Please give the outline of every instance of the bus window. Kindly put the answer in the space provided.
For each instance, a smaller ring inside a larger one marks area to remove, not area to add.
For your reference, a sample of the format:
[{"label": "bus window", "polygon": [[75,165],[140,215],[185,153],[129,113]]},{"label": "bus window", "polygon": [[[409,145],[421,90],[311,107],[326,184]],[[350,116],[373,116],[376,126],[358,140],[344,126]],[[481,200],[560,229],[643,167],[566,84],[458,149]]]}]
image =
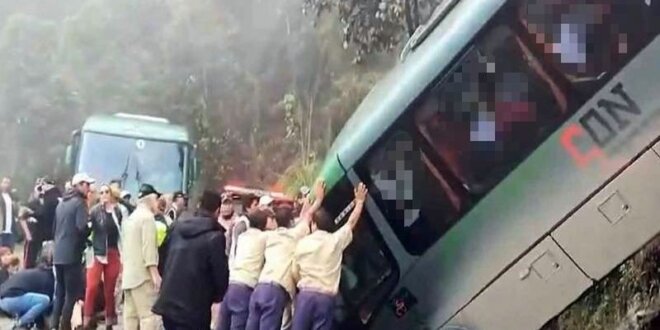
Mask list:
[{"label": "bus window", "polygon": [[498,183],[543,140],[557,127],[566,111],[567,103],[565,94],[551,79],[531,53],[511,29],[505,26],[496,26],[480,37],[464,56],[453,72],[420,99],[414,113],[415,123],[424,139],[440,157],[473,197],[478,200]]},{"label": "bus window", "polygon": [[518,18],[532,41],[548,61],[552,63],[579,90],[591,94],[615,73],[656,35],[658,30],[658,0],[523,0],[518,9]]},{"label": "bus window", "polygon": [[408,252],[415,255],[421,254],[443,234],[457,219],[459,206],[448,188],[447,184],[437,170],[433,167],[423,151],[419,148],[410,134],[403,130],[399,130],[390,135],[382,144],[368,155],[363,165],[358,166],[359,175],[366,179],[370,193],[381,209],[385,217]]},{"label": "bus window", "polygon": [[[376,232],[368,212],[364,211],[361,219],[354,231],[353,240],[344,253],[339,291],[337,309],[334,316],[341,328],[357,328],[369,322],[379,307],[387,297],[397,281],[398,268],[386,247]],[[354,196],[353,187],[345,177],[329,192],[323,206],[333,217],[337,217],[344,211],[350,211],[352,201]],[[338,226],[344,224],[350,212],[344,212],[344,218],[336,218]]]}]

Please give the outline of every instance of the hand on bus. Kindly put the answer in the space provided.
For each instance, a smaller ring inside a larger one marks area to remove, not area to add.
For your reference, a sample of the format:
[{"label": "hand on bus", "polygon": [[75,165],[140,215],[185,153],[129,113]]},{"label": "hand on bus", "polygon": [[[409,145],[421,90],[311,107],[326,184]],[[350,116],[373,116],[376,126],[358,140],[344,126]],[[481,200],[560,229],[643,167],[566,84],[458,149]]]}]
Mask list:
[{"label": "hand on bus", "polygon": [[315,199],[319,200],[320,199],[322,200],[324,198],[326,185],[325,186],[325,181],[322,179],[320,179],[316,181],[314,188],[314,195]]},{"label": "hand on bus", "polygon": [[360,182],[356,188],[354,189],[355,199],[356,202],[364,203],[364,200],[365,202],[368,191],[365,184],[361,182]]}]

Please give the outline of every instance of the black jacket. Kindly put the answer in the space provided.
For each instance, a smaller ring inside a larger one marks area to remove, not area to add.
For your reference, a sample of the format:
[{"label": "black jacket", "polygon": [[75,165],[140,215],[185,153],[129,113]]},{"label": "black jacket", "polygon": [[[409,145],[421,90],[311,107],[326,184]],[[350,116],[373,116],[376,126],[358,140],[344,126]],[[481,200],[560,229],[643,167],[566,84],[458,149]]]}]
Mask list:
[{"label": "black jacket", "polygon": [[9,277],[0,287],[0,298],[13,297],[21,296],[26,293],[38,293],[46,295],[52,298],[54,290],[55,282],[54,276],[52,268],[42,267],[24,270],[23,270]]},{"label": "black jacket", "polygon": [[122,213],[118,205],[114,208],[114,212],[117,219],[117,224],[115,221],[105,210],[103,204],[98,204],[90,209],[90,215],[92,235],[92,246],[94,251],[94,255],[99,256],[107,256],[108,240],[108,232],[110,226],[115,227],[119,236],[120,232],[121,234]]},{"label": "black jacket", "polygon": [[53,264],[60,265],[81,264],[82,258],[88,233],[87,221],[88,219],[88,212],[86,202],[81,193],[73,189],[65,195],[61,203],[57,206],[56,211],[54,230],[54,247]]},{"label": "black jacket", "polygon": [[120,199],[119,202],[119,204],[123,205],[127,210],[129,214],[133,213],[134,209],[135,211],[135,206],[123,199]]},{"label": "black jacket", "polygon": [[155,313],[166,317],[178,323],[189,324],[194,327],[208,327],[211,321],[210,308],[213,302],[219,302],[224,295],[228,284],[228,267],[227,258],[224,252],[225,244],[224,232],[221,227],[211,215],[206,213],[200,213],[193,215],[184,214],[172,227],[161,248],[161,265],[163,280],[159,297],[153,308]]},{"label": "black jacket", "polygon": [[52,188],[44,193],[43,199],[41,200],[36,199],[28,203],[28,207],[34,212],[33,217],[38,221],[35,223],[28,223],[28,226],[32,235],[33,240],[38,241],[46,241],[53,240],[53,230],[54,226],[56,209],[59,202],[59,197],[62,197],[58,188]]}]

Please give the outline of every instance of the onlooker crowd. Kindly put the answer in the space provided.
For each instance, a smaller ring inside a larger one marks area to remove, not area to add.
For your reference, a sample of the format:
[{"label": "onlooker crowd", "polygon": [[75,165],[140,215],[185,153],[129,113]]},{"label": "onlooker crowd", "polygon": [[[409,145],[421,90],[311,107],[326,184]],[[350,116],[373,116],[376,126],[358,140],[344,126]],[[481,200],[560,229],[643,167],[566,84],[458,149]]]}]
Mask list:
[{"label": "onlooker crowd", "polygon": [[[187,210],[188,197],[180,191],[164,196],[150,184],[141,185],[134,205],[128,192],[122,191],[121,180],[102,184],[84,173],[78,173],[68,183],[63,196],[53,181],[39,178],[25,206],[19,206],[12,193],[10,178],[3,178],[0,184],[0,310],[14,318],[16,329],[76,329],[78,317],[83,329],[97,329],[98,314],[103,314],[106,330],[119,324],[117,302],[121,301],[123,330],[192,330],[209,329],[212,324],[212,307],[221,304],[214,329],[295,329],[332,329],[335,299],[339,285],[343,250],[351,243],[353,230],[360,217],[367,192],[363,183],[356,187],[353,210],[345,224],[337,229],[335,221],[321,208],[325,194],[325,184],[320,180],[313,189],[314,203],[303,195],[301,207],[280,206],[269,196],[241,195],[241,207],[235,207],[235,195],[204,191],[195,210]],[[12,253],[18,237],[18,228],[25,239],[23,269],[19,271],[20,259]]]}]

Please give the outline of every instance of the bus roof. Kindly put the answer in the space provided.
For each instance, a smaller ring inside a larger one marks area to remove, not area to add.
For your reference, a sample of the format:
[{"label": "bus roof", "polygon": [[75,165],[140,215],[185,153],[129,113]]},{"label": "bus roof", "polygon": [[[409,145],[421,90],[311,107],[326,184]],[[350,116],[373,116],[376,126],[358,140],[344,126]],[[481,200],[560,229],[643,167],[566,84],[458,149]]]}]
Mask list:
[{"label": "bus roof", "polygon": [[342,176],[338,176],[339,164],[347,169],[353,166],[362,156],[403,113],[418,96],[443,71],[507,0],[461,0],[447,15],[418,47],[413,50],[382,79],[378,82],[361,103],[340,132],[328,153],[320,174],[330,187]]},{"label": "bus roof", "polygon": [[183,126],[172,124],[165,120],[160,118],[153,118],[142,116],[118,114],[114,115],[94,115],[88,118],[82,128],[83,132],[91,132],[139,138],[190,143],[190,137],[187,130]]}]

